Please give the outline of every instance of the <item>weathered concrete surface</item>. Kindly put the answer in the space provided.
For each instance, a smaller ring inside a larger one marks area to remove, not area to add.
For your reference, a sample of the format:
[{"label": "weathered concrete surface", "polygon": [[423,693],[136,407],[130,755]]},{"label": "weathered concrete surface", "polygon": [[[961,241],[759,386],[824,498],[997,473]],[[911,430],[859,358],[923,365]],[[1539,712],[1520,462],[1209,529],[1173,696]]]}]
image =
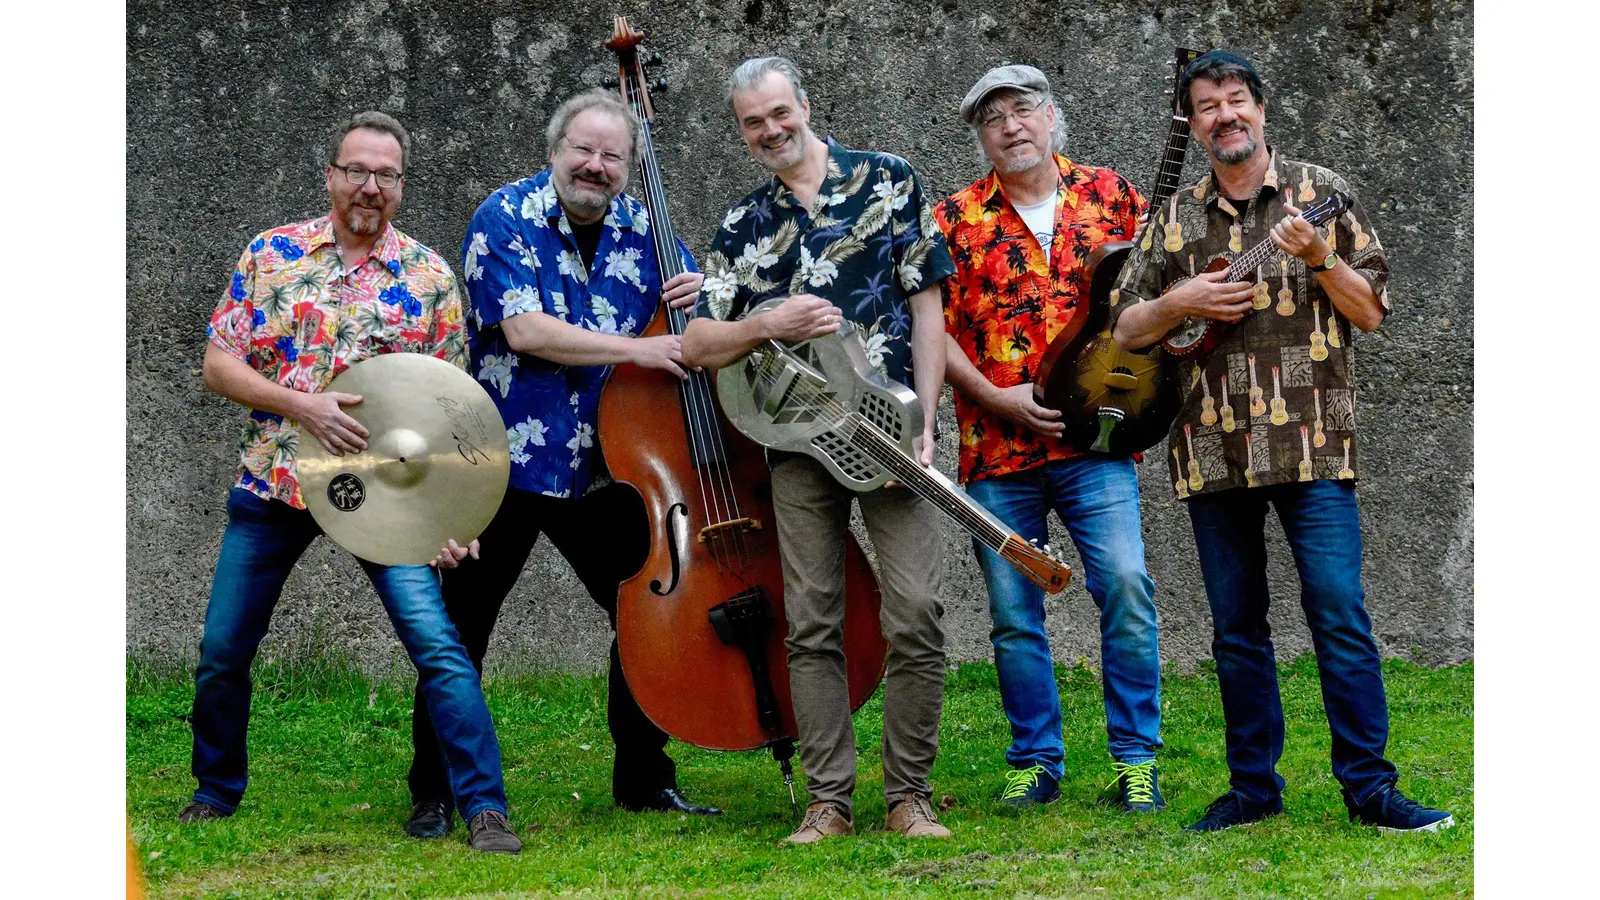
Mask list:
[{"label": "weathered concrete surface", "polygon": [[[495,187],[540,167],[545,119],[559,101],[615,69],[601,43],[615,13],[630,14],[664,56],[671,89],[659,98],[660,140],[676,221],[692,250],[703,251],[723,210],[759,178],[722,106],[721,81],[742,58],[779,51],[808,72],[817,132],[911,158],[937,197],[963,186],[982,172],[955,106],[981,71],[1005,61],[1032,62],[1047,71],[1071,120],[1072,157],[1118,169],[1148,189],[1166,127],[1162,98],[1174,45],[1231,47],[1256,60],[1269,85],[1268,137],[1287,153],[1325,163],[1350,177],[1392,252],[1394,312],[1380,333],[1358,338],[1365,480],[1361,485],[1368,601],[1383,652],[1440,664],[1473,656],[1472,7],[1465,3],[1364,0],[1308,4],[1292,0],[1199,4],[1072,0],[1022,3],[742,0],[680,2],[258,3],[138,0],[128,6],[127,651],[144,659],[192,660],[199,637],[242,413],[205,390],[198,375],[205,321],[243,244],[260,229],[326,211],[321,172],[324,131],[339,116],[372,106],[397,113],[415,134],[415,156],[398,225],[456,261],[469,213]],[[382,673],[406,667],[374,595],[347,554],[319,540],[290,581],[263,653],[276,658],[335,649]],[[498,629],[491,664],[599,670],[607,637],[605,621],[557,556],[542,542]],[[1155,453],[1144,468],[1146,538],[1162,616],[1164,657],[1185,668],[1209,656],[1209,621],[1186,517]],[[958,660],[988,657],[986,598],[966,541],[950,526],[947,611],[951,652]],[[1080,578],[1048,607],[1057,659],[1098,661],[1094,610]],[[1286,547],[1273,537],[1276,644],[1284,657],[1309,650]],[[953,471],[954,439],[946,437],[939,462]],[[1203,170],[1191,154],[1189,181]]]}]

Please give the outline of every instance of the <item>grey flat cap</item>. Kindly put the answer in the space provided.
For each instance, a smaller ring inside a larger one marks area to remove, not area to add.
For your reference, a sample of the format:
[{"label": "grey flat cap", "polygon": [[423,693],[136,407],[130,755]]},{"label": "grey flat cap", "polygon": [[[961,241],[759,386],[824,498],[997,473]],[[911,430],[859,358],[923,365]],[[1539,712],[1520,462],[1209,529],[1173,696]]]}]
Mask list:
[{"label": "grey flat cap", "polygon": [[960,106],[960,115],[965,122],[971,125],[978,109],[989,94],[1000,89],[1013,88],[1042,93],[1049,92],[1049,84],[1045,75],[1037,68],[1026,65],[1008,65],[994,68],[985,73],[967,93]]}]

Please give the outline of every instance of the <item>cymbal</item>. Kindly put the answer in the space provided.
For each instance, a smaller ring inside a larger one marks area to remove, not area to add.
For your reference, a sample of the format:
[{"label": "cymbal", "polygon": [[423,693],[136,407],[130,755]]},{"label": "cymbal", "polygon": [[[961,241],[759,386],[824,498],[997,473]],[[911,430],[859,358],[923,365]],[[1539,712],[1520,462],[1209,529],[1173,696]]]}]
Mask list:
[{"label": "cymbal", "polygon": [[296,459],[302,494],[312,516],[331,540],[361,559],[385,565],[429,563],[450,538],[464,546],[481,533],[497,511],[509,483],[510,450],[504,423],[488,393],[469,374],[438,358],[416,353],[388,353],[362,360],[334,378],[325,390],[361,395],[363,402],[342,408],[370,432],[366,451],[334,457],[311,435],[302,433]]}]

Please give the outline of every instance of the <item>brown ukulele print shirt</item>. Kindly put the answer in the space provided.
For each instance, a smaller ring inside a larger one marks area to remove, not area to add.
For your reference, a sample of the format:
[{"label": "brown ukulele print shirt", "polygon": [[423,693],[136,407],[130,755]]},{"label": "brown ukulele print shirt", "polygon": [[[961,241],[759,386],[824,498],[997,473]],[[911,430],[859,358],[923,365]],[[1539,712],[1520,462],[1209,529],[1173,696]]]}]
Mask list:
[{"label": "brown ukulele print shirt", "polygon": [[[1186,397],[1169,434],[1167,460],[1177,498],[1231,489],[1319,479],[1356,479],[1357,467],[1353,330],[1300,259],[1275,251],[1250,279],[1255,285],[1254,309],[1234,326],[1203,365],[1187,360],[1178,367]],[[1376,233],[1343,177],[1323,167],[1280,158],[1273,150],[1264,184],[1246,205],[1220,196],[1211,173],[1194,186],[1181,189],[1157,210],[1130,255],[1111,297],[1113,321],[1128,305],[1157,298],[1171,283],[1204,270],[1214,257],[1235,258],[1270,237],[1287,201],[1302,211],[1338,190],[1351,197],[1351,209],[1317,229],[1343,260],[1366,279],[1388,313],[1388,265]]]}]

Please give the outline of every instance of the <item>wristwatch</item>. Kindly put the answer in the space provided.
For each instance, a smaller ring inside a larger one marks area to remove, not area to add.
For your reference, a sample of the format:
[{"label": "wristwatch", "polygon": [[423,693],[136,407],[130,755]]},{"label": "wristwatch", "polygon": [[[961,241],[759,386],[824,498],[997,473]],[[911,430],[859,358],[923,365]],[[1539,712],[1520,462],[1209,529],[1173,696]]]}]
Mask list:
[{"label": "wristwatch", "polygon": [[1333,269],[1337,263],[1339,258],[1336,252],[1330,250],[1330,252],[1324,260],[1319,264],[1308,264],[1307,269],[1313,272],[1320,272],[1329,271]]}]

